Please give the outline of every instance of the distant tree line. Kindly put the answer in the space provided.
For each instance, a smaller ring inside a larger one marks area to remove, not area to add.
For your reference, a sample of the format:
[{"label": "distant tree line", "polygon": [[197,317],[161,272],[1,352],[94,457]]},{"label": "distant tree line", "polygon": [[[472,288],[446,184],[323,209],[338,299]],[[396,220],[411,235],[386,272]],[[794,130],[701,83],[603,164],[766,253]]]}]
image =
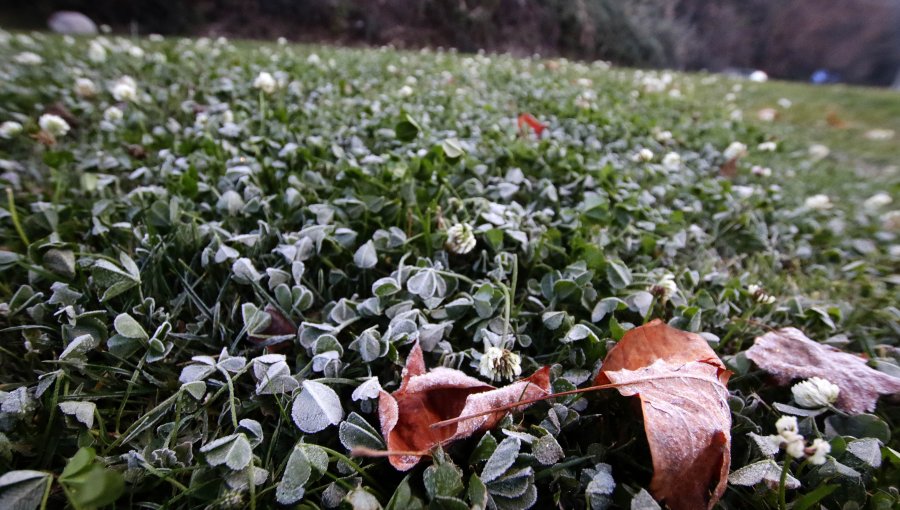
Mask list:
[{"label": "distant tree line", "polygon": [[291,40],[332,42],[346,44],[392,44],[399,47],[444,46],[466,51],[486,50],[525,54],[560,55],[584,59],[606,59],[623,65],[718,70],[730,68],[761,68],[776,78],[807,79],[818,68],[838,74],[844,82],[890,85],[900,69],[900,0],[119,0],[34,0],[25,4],[0,6],[0,25],[39,26],[51,12],[62,9],[78,10],[121,31],[133,29],[141,33],[224,35],[253,38],[286,37]]}]

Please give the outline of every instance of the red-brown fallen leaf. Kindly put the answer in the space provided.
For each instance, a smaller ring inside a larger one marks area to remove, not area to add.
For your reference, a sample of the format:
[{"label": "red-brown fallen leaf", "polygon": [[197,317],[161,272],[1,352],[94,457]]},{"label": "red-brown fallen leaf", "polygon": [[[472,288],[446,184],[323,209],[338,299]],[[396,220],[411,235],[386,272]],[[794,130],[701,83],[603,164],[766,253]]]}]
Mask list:
[{"label": "red-brown fallen leaf", "polygon": [[746,356],[758,366],[775,377],[779,384],[786,385],[794,379],[803,379],[818,377],[826,379],[839,387],[840,391],[835,406],[844,411],[855,414],[874,411],[879,394],[900,394],[900,379],[868,367],[864,358],[854,354],[843,352],[833,347],[821,344],[808,338],[798,329],[789,327],[770,332],[757,338],[753,346],[746,351]]},{"label": "red-brown fallen leaf", "polygon": [[[289,320],[273,305],[269,304],[263,309],[271,318],[269,325],[264,331],[258,333],[258,336],[251,335],[248,337],[251,342],[258,344],[264,343],[275,337],[290,335],[296,335],[298,327]],[[280,352],[290,346],[290,340],[285,340],[267,345],[266,352]]]},{"label": "red-brown fallen leaf", "polygon": [[596,386],[610,383],[604,372],[623,369],[634,370],[648,366],[658,359],[674,364],[696,361],[708,361],[713,363],[723,371],[720,375],[721,382],[726,385],[730,374],[706,341],[699,335],[672,328],[658,318],[646,324],[628,331],[623,337],[609,352],[603,362],[602,370],[595,379]]},{"label": "red-brown fallen leaf", "polygon": [[458,370],[440,367],[426,372],[422,350],[417,342],[409,354],[399,389],[392,394],[382,391],[379,396],[379,416],[383,435],[387,443],[387,452],[405,452],[409,455],[389,455],[390,464],[400,471],[409,470],[436,445],[448,443],[494,427],[509,411],[501,411],[445,427],[431,428],[432,424],[450,418],[492,410],[497,407],[549,394],[549,367],[542,368],[529,377],[500,388],[495,388],[465,374]]},{"label": "red-brown fallen leaf", "polygon": [[728,393],[726,386],[730,374],[704,339],[698,335],[675,329],[657,319],[646,325],[630,330],[608,354],[595,381],[597,385],[614,383],[623,396],[638,396],[641,401],[645,429],[651,453],[654,471],[650,489],[654,497],[674,510],[712,508],[725,491],[730,465],[730,441],[731,416],[727,401]]},{"label": "red-brown fallen leaf", "polygon": [[521,133],[526,125],[530,127],[534,132],[539,139],[543,131],[547,126],[539,121],[529,113],[524,113],[519,115],[518,120],[518,128]]}]

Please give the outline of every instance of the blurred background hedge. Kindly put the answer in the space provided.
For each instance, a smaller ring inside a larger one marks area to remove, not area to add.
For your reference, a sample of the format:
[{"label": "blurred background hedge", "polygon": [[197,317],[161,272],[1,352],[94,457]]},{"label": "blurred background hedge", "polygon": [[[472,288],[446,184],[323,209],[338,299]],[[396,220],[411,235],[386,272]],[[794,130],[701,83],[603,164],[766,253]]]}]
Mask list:
[{"label": "blurred background hedge", "polygon": [[838,74],[843,82],[891,85],[900,71],[900,0],[380,0],[35,0],[6,2],[0,7],[0,25],[9,28],[43,28],[47,17],[56,10],[77,10],[120,31],[174,35],[226,35],[231,37],[264,38],[285,37],[293,41],[388,45],[409,48],[428,46],[454,47],[465,52],[484,50],[525,54],[560,55],[584,59],[606,59],[622,65],[684,69],[762,69],[775,77],[806,80],[818,68]]}]

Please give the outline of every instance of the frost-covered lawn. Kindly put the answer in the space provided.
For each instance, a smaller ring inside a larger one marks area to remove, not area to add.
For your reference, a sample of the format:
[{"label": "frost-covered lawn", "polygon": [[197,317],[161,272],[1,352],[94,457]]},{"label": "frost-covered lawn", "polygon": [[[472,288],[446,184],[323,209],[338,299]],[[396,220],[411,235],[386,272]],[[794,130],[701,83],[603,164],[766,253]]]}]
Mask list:
[{"label": "frost-covered lawn", "polygon": [[[40,507],[265,508],[281,504],[304,508],[656,508],[654,498],[674,508],[795,508],[889,508],[898,503],[897,385],[900,380],[900,212],[896,211],[900,184],[900,97],[894,92],[744,81],[724,77],[624,70],[598,63],[384,50],[352,50],[199,40],[101,38],[76,40],[0,33],[0,303],[0,474],[0,508]],[[546,394],[612,382],[617,386],[439,427],[433,423]]]}]

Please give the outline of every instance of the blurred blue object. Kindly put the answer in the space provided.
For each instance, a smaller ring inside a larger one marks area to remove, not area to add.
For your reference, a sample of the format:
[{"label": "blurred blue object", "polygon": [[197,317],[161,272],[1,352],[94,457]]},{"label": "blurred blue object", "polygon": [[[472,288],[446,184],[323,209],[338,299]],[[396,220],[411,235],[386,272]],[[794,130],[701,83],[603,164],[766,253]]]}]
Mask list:
[{"label": "blurred blue object", "polygon": [[839,75],[825,69],[817,69],[811,76],[810,81],[814,84],[824,84],[839,83]]}]

